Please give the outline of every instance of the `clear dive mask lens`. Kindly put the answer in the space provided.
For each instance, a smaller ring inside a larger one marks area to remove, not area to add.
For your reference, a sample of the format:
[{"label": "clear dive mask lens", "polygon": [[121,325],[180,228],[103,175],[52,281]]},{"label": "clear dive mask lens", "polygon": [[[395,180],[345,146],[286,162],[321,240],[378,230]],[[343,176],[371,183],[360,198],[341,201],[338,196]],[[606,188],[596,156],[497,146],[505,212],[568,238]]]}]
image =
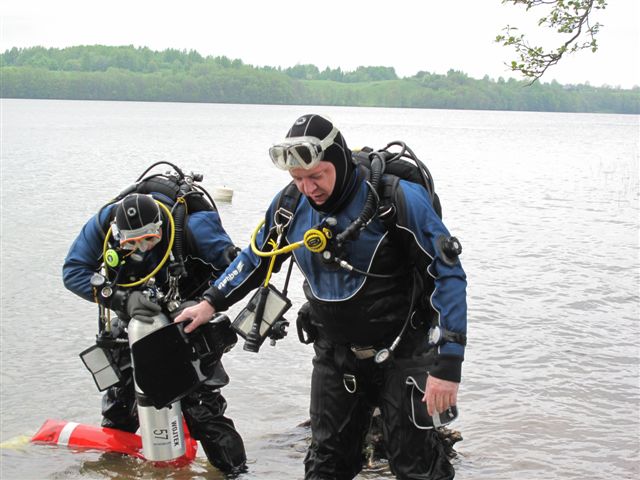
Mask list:
[{"label": "clear dive mask lens", "polygon": [[145,237],[134,239],[129,240],[123,243],[121,243],[121,247],[125,250],[129,250],[133,251],[137,250],[141,252],[145,252],[150,250],[159,243],[161,239],[159,234],[157,235],[150,235]]},{"label": "clear dive mask lens", "polygon": [[137,229],[129,230],[119,229],[115,223],[112,224],[112,228],[114,237],[119,242],[121,247],[126,250],[139,250],[143,252],[148,251],[160,242],[161,238],[161,231],[162,221],[159,221],[145,225]]},{"label": "clear dive mask lens", "polygon": [[338,129],[333,127],[330,133],[322,140],[312,136],[292,137],[276,145],[272,146],[269,150],[269,154],[272,161],[278,168],[285,170],[296,168],[310,169],[315,167],[323,158],[324,152],[333,142],[338,133]]}]

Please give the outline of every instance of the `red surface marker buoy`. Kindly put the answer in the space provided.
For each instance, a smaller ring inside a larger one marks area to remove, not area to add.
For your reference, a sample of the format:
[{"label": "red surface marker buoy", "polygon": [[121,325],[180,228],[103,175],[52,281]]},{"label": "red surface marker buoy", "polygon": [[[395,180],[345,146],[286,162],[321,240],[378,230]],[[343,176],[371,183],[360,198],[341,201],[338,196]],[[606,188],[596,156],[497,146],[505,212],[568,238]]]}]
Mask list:
[{"label": "red surface marker buoy", "polygon": [[[67,421],[48,419],[30,440],[31,443],[58,445],[73,448],[89,449],[126,454],[141,459],[145,459],[142,448],[142,441],[139,435],[105,427],[99,427]],[[197,450],[197,441],[190,437],[186,424],[184,424],[186,450],[184,455],[176,459],[153,463],[157,466],[176,467],[188,464],[195,458]]]}]

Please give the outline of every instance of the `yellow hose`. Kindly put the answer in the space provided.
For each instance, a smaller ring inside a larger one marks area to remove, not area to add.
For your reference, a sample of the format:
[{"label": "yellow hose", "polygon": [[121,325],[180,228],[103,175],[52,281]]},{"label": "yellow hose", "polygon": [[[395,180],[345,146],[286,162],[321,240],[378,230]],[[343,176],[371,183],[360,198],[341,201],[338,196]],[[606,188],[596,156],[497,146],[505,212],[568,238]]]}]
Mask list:
[{"label": "yellow hose", "polygon": [[295,242],[279,249],[274,248],[274,250],[267,252],[260,251],[257,247],[256,240],[257,234],[265,222],[263,219],[254,230],[251,236],[250,245],[253,253],[260,257],[274,257],[278,255],[288,253],[304,245],[304,241]]},{"label": "yellow hose", "polygon": [[260,257],[269,257],[271,258],[267,273],[265,280],[264,286],[267,287],[271,276],[277,255],[288,253],[302,246],[304,246],[311,251],[315,253],[321,253],[327,246],[327,239],[331,237],[331,232],[326,229],[321,230],[315,229],[310,229],[305,232],[303,240],[290,244],[281,248],[277,248],[278,243],[272,239],[267,243],[272,246],[272,250],[268,252],[264,252],[258,249],[256,242],[256,238],[259,231],[265,223],[264,218],[254,230],[251,235],[250,244],[253,253]]},{"label": "yellow hose", "polygon": [[[271,257],[268,269],[266,276],[265,275],[264,287],[268,287],[273,270],[276,258],[276,255],[275,255]],[[269,243],[272,245],[274,249],[277,247],[277,243],[274,241],[272,239]]]},{"label": "yellow hose", "polygon": [[[175,238],[175,225],[173,217],[169,209],[162,203],[154,199],[154,200],[165,212],[170,224],[170,237],[166,252],[157,266],[146,276],[134,282],[123,284],[116,284],[120,287],[128,288],[140,285],[144,283],[157,274],[164,265],[170,256]],[[103,258],[105,257],[109,238],[111,236],[112,230],[110,226],[105,238],[103,245]]]}]

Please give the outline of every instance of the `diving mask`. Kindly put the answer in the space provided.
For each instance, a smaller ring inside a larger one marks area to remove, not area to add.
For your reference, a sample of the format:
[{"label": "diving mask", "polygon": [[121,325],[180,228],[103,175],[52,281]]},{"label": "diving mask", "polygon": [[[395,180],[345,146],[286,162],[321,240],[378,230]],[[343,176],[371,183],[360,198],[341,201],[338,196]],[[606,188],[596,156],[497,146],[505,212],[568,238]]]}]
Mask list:
[{"label": "diving mask", "polygon": [[308,170],[314,168],[323,159],[325,150],[333,144],[334,140],[338,133],[338,129],[333,127],[331,131],[325,138],[321,140],[316,137],[312,136],[291,137],[276,145],[272,146],[269,150],[269,154],[274,164],[279,168],[283,170],[288,170],[296,168],[302,168]]},{"label": "diving mask", "polygon": [[145,252],[151,249],[161,241],[161,231],[162,221],[147,224],[137,229],[129,230],[119,229],[114,221],[112,228],[114,236],[119,242],[121,247],[126,250],[137,250]]}]

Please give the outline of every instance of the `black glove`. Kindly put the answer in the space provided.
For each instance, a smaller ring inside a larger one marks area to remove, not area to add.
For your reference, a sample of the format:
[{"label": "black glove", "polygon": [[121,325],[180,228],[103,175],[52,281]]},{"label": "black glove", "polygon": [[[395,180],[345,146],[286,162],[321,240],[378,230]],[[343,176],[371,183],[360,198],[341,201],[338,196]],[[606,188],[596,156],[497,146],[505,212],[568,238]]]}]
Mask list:
[{"label": "black glove", "polygon": [[134,291],[129,294],[126,305],[126,310],[129,317],[134,318],[147,323],[153,323],[153,317],[161,311],[161,306],[151,300],[139,291]]}]

